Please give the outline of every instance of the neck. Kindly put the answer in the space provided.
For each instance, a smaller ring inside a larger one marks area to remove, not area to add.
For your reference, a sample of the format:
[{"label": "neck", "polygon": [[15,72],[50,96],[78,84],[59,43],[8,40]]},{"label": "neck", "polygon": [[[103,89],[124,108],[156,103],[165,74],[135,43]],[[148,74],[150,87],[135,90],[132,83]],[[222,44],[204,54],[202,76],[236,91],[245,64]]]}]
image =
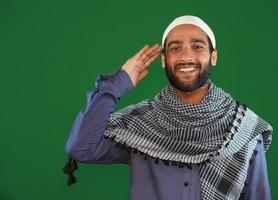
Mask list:
[{"label": "neck", "polygon": [[206,83],[201,87],[195,90],[190,92],[186,92],[179,90],[175,88],[174,89],[176,93],[176,94],[181,100],[187,104],[197,104],[201,102],[204,98],[206,95],[209,88],[209,83]]}]

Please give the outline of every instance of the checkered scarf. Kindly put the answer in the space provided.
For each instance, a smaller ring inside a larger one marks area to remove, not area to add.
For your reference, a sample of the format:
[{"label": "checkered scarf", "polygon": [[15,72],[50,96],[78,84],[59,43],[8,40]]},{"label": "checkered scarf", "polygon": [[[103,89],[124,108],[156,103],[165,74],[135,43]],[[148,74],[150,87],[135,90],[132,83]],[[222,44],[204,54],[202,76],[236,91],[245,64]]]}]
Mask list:
[{"label": "checkered scarf", "polygon": [[211,83],[206,97],[198,104],[186,104],[178,98],[173,87],[169,84],[159,93],[153,99],[143,101],[135,105],[130,105],[119,111],[112,114],[105,132],[105,137],[108,137],[130,149],[134,149],[154,158],[173,163],[196,164],[200,164],[200,176],[202,196],[204,200],[210,199],[219,200],[227,199],[231,200],[238,199],[243,188],[252,154],[256,146],[258,137],[262,132],[263,136],[265,150],[267,150],[271,142],[271,134],[272,130],[271,126],[246,107],[238,104],[230,95]]}]

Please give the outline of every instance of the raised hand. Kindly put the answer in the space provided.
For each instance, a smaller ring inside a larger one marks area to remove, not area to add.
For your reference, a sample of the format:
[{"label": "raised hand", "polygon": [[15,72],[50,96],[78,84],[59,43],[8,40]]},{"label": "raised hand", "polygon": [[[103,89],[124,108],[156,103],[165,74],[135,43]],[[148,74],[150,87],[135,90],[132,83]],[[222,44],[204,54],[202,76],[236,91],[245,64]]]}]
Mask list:
[{"label": "raised hand", "polygon": [[121,68],[123,70],[127,72],[127,73],[130,77],[132,81],[134,86],[136,86],[148,73],[148,67],[159,55],[161,51],[161,46],[157,44],[153,46],[145,45],[141,50],[128,60],[126,62]]}]

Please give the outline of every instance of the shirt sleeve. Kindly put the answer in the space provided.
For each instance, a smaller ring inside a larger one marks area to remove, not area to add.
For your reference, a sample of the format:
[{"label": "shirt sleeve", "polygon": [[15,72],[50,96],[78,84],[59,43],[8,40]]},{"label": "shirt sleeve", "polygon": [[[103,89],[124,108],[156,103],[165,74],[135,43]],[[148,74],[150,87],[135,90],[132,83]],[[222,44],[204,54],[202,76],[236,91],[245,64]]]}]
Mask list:
[{"label": "shirt sleeve", "polygon": [[242,200],[271,200],[271,191],[268,176],[267,165],[264,148],[262,135],[260,135],[256,149],[255,149],[251,159],[247,177],[243,191],[240,198]]},{"label": "shirt sleeve", "polygon": [[80,162],[89,163],[128,163],[129,155],[127,151],[120,148],[115,148],[115,143],[104,138],[104,132],[111,114],[114,110],[117,102],[125,93],[133,87],[132,82],[128,75],[125,71],[119,69],[118,71],[111,75],[100,75],[96,81],[96,90],[87,93],[87,104],[84,110],[78,114],[73,124],[72,129],[67,141],[65,148],[66,154],[71,158]]}]

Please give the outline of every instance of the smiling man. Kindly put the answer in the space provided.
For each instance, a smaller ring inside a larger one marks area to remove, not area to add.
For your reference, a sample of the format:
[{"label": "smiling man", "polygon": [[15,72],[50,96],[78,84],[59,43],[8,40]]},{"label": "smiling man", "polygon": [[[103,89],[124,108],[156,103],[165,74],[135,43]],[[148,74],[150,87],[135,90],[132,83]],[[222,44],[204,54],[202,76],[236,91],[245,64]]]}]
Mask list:
[{"label": "smiling man", "polygon": [[[181,16],[172,21],[164,32],[162,39],[162,45],[145,46],[112,75],[100,76],[96,82],[96,90],[87,94],[88,102],[84,111],[80,112],[75,121],[66,145],[66,153],[71,157],[63,172],[69,174],[68,184],[74,183],[73,171],[77,168],[76,161],[87,163],[125,163],[129,165],[131,173],[130,182],[130,200],[172,200],[227,199],[231,200],[238,199],[272,199],[269,185],[265,153],[271,142],[272,129],[270,125],[245,106],[236,101],[227,93],[212,83],[209,79],[212,67],[216,65],[217,56],[215,36],[209,26],[199,18],[194,16]],[[148,73],[148,66],[161,54],[162,65],[170,83],[152,98],[124,108],[117,112],[113,112],[116,104],[125,93],[136,86]]]},{"label": "smiling man", "polygon": [[[217,60],[217,55],[216,50],[212,50],[212,45],[209,38],[204,31],[195,25],[187,24],[181,24],[170,31],[169,35],[167,37],[169,42],[164,42],[165,46],[164,51],[162,58],[163,67],[167,66],[166,67],[166,74],[169,81],[176,89],[177,95],[181,98],[186,96],[193,100],[189,100],[187,97],[186,103],[197,103],[203,98],[206,93],[208,89],[208,81],[210,74],[212,63],[215,65]],[[194,102],[197,94],[199,96]]]}]

